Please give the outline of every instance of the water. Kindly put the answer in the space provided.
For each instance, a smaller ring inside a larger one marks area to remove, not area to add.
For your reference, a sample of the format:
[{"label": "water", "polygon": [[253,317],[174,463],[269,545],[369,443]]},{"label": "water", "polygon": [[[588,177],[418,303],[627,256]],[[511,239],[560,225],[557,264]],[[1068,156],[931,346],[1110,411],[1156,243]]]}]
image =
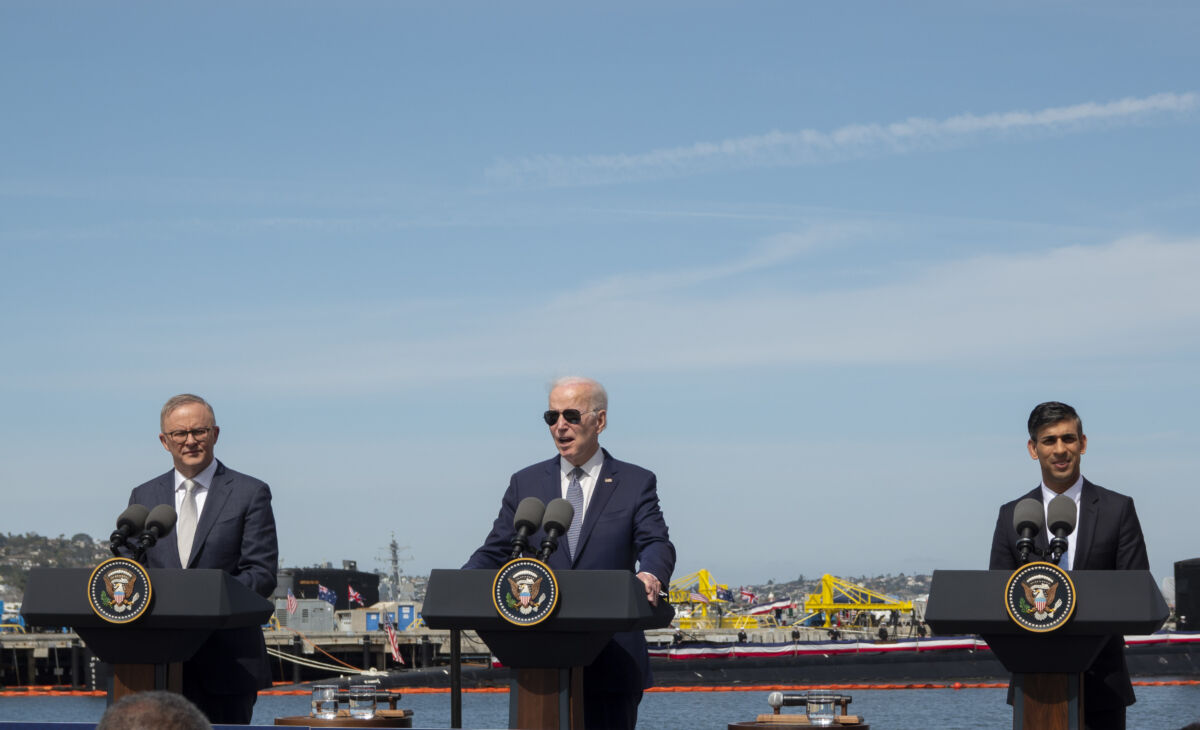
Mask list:
[{"label": "water", "polygon": [[[1004,689],[935,690],[852,690],[850,712],[864,716],[874,730],[926,730],[931,727],[952,730],[1005,730],[1011,727],[1011,709],[1006,705]],[[765,691],[743,692],[709,692],[647,693],[640,707],[639,726],[648,729],[725,730],[730,722],[753,720],[759,714],[769,713]],[[1138,702],[1128,709],[1129,730],[1176,730],[1191,722],[1200,721],[1200,686],[1169,686],[1161,687],[1137,687]],[[0,721],[96,722],[105,709],[105,698],[79,697],[0,697]],[[504,728],[508,723],[508,695],[469,693],[463,696],[463,725],[468,728]],[[406,694],[398,706],[415,710],[414,725],[421,728],[449,728],[449,694]],[[311,699],[308,695],[262,696],[255,706],[254,723],[271,726],[276,716],[308,714]]]}]

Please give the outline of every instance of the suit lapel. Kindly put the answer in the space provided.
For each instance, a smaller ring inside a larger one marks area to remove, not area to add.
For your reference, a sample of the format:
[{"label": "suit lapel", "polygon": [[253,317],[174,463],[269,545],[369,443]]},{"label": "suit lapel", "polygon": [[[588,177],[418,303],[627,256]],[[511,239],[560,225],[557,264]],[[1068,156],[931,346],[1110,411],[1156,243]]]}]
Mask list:
[{"label": "suit lapel", "polygon": [[218,460],[218,466],[208,490],[203,510],[198,521],[188,562],[189,567],[210,532],[232,491],[233,478],[225,467]]},{"label": "suit lapel", "polygon": [[[561,459],[557,456],[544,463],[545,470],[539,488],[540,494],[534,494],[548,504],[553,499],[562,498]],[[566,539],[564,535],[560,540],[559,547],[550,556],[547,563],[553,569],[568,569],[572,567],[570,555],[565,546]],[[544,536],[544,532],[539,531],[535,536],[539,543],[530,546],[535,553],[540,549],[540,541]]]},{"label": "suit lapel", "polygon": [[[151,493],[153,504],[143,505],[151,509],[161,504],[170,505],[174,510],[175,500],[174,469],[158,478],[153,485]],[[156,544],[156,548],[161,551],[165,565],[172,567],[180,566],[177,537],[172,533]]]},{"label": "suit lapel", "polygon": [[1081,490],[1080,507],[1076,528],[1073,565],[1073,569],[1086,569],[1090,549],[1093,538],[1096,533],[1096,525],[1099,518],[1099,496],[1094,485],[1085,479]]},{"label": "suit lapel", "polygon": [[597,521],[615,492],[619,482],[618,471],[613,460],[607,451],[603,451],[604,455],[604,460],[592,493],[591,501],[587,506],[581,531],[579,544],[574,551],[576,559],[580,556]]},{"label": "suit lapel", "polygon": [[[1044,554],[1049,552],[1049,543],[1048,530],[1044,527],[1039,532],[1035,539],[1035,549]],[[1025,495],[1021,499],[1031,498],[1036,500],[1043,505],[1043,515],[1045,512],[1045,504],[1042,498],[1042,490],[1040,485]]]}]

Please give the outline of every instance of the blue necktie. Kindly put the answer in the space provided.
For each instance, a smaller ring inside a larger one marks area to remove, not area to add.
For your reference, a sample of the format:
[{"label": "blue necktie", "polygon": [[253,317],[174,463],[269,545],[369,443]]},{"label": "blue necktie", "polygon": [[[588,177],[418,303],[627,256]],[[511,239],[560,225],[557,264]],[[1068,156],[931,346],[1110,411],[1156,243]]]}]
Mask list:
[{"label": "blue necktie", "polygon": [[574,517],[568,529],[567,535],[568,541],[568,550],[573,563],[576,553],[576,548],[581,532],[583,518],[584,504],[583,493],[580,478],[584,473],[581,468],[577,467],[570,472],[570,480],[567,492],[567,499],[574,509]]}]

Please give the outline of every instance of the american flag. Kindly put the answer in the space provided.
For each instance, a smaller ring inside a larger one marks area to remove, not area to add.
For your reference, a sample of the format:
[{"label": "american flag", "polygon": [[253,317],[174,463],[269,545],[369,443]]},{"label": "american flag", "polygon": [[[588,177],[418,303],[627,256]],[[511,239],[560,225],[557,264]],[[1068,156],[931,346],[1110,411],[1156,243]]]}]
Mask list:
[{"label": "american flag", "polygon": [[348,603],[351,604],[357,603],[361,605],[365,606],[363,598],[361,594],[348,584]]},{"label": "american flag", "polygon": [[298,602],[291,589],[289,588],[287,592],[287,611],[289,615],[294,614],[298,607]]},{"label": "american flag", "polygon": [[318,584],[318,598],[328,602],[336,608],[337,594],[323,585]]},{"label": "american flag", "polygon": [[689,593],[690,600],[694,602],[705,603],[707,604],[710,600],[702,594],[694,591]]},{"label": "american flag", "polygon": [[386,623],[385,628],[389,641],[393,659],[403,666],[405,663],[399,651],[394,626],[390,623]]}]

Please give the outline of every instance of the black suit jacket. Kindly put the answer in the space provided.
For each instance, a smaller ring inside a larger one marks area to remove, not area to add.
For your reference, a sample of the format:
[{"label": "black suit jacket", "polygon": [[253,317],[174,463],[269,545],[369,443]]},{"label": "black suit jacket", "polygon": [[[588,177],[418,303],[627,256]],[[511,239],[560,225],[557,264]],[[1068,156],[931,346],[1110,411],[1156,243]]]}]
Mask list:
[{"label": "black suit jacket", "polygon": [[[655,575],[665,588],[669,583],[675,562],[675,550],[659,505],[655,474],[645,469],[613,458],[604,450],[604,459],[591,500],[586,510],[573,562],[564,544],[549,557],[548,564],[554,570],[579,569],[644,571]],[[491,532],[463,567],[478,569],[497,569],[510,559],[514,512],[521,499],[533,496],[545,502],[562,497],[560,459],[556,457],[526,468],[512,475]],[[592,687],[613,691],[632,691],[651,686],[652,680],[643,631],[617,633],[588,669],[587,680]],[[532,546],[540,546],[545,533],[540,530],[529,539]]]},{"label": "black suit jacket", "polygon": [[[263,597],[269,598],[276,587],[278,548],[269,487],[264,482],[226,467],[219,462],[200,515],[187,568],[220,568]],[[271,676],[264,639],[260,627],[247,627],[216,632],[184,666],[185,674],[202,676],[205,690],[213,694],[249,693],[270,686]],[[152,507],[162,504],[175,505],[174,470],[132,489],[130,502]],[[180,568],[177,540],[173,534],[160,541],[146,553],[146,566],[153,568]]]},{"label": "black suit jacket", "polygon": [[[1149,570],[1148,557],[1143,535],[1132,498],[1096,485],[1084,479],[1076,530],[1074,570]],[[1122,707],[1133,703],[1135,699],[1125,660],[1123,636],[1113,636],[1085,675],[1084,690],[1085,707],[1103,708]],[[1002,505],[997,519],[989,563],[989,570],[1015,570],[1020,564],[1013,524],[1015,506],[1020,499],[1031,498],[1042,501],[1042,490],[1040,486],[1019,499]],[[1043,531],[1035,541],[1039,549],[1048,549],[1048,539]]]}]

